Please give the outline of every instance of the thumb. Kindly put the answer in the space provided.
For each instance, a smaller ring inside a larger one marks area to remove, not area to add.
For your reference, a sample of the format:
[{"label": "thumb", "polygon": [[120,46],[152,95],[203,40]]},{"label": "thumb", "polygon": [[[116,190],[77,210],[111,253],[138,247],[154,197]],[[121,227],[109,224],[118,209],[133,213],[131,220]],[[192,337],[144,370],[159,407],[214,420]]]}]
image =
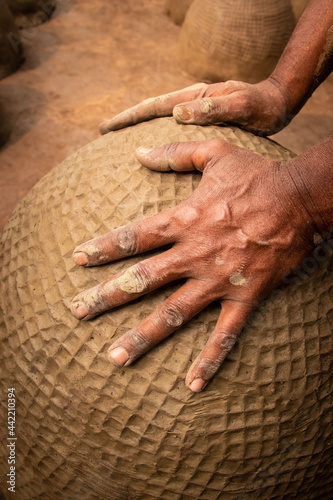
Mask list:
[{"label": "thumb", "polygon": [[206,97],[183,103],[175,106],[173,110],[173,115],[177,122],[189,124],[194,124],[201,125],[232,122],[242,124],[246,120],[248,116],[246,100],[241,92],[235,92],[229,95],[220,97]]},{"label": "thumb", "polygon": [[204,141],[194,141],[171,143],[164,146],[153,149],[149,149],[142,147],[138,148],[135,153],[136,157],[141,164],[153,170],[160,171],[187,171],[196,170],[203,171],[207,165],[211,160],[215,160],[235,151],[239,150],[239,148],[221,139],[212,139]]}]

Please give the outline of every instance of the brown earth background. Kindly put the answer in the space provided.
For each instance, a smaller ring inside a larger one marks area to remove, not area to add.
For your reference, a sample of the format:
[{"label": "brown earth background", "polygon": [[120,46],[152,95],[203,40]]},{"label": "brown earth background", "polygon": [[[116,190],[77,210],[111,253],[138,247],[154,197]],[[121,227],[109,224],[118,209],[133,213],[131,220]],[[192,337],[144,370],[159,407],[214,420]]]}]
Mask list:
[{"label": "brown earth background", "polygon": [[[58,6],[51,20],[41,26],[21,29],[25,59],[18,71],[0,82],[0,100],[11,119],[12,133],[9,140],[0,151],[0,233],[15,207],[39,179],[62,160],[82,146],[98,137],[98,123],[146,98],[182,88],[196,82],[193,78],[182,73],[177,63],[176,52],[180,27],[173,24],[164,12],[164,0],[125,0],[119,1],[93,0],[58,0]],[[314,93],[311,99],[287,128],[272,137],[298,154],[333,132],[333,75]]]}]

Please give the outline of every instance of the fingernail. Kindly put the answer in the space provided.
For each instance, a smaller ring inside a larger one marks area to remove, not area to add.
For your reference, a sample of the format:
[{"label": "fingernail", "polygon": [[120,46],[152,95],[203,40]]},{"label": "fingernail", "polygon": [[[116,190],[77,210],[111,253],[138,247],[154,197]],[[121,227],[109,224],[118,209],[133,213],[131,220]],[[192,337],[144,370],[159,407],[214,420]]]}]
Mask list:
[{"label": "fingernail", "polygon": [[150,153],[152,150],[153,149],[143,147],[139,147],[138,149],[137,147],[137,152],[140,154],[146,155]]},{"label": "fingernail", "polygon": [[179,105],[174,108],[173,113],[174,117],[179,120],[184,121],[189,121],[191,118],[192,120],[192,111],[189,107]]},{"label": "fingernail", "polygon": [[80,319],[81,319],[88,315],[88,310],[86,306],[82,303],[78,303],[80,304],[73,304],[72,309],[72,311],[77,318]]},{"label": "fingernail", "polygon": [[125,349],[121,347],[117,347],[117,348],[111,350],[110,348],[109,353],[110,358],[117,364],[117,365],[122,366],[127,362],[129,358],[129,354],[128,353]]},{"label": "fingernail", "polygon": [[207,383],[206,381],[200,378],[197,378],[191,383],[189,387],[191,391],[195,392],[199,392],[204,388]]},{"label": "fingernail", "polygon": [[88,264],[88,257],[86,253],[79,251],[81,252],[76,252],[73,254],[74,262],[78,265],[79,265],[83,266]]}]

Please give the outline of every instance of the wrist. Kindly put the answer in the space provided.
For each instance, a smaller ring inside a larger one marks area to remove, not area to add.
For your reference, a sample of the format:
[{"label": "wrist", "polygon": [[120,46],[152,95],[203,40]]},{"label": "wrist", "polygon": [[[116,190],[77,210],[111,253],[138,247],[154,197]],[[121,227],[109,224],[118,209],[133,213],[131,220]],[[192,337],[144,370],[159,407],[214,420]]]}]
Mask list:
[{"label": "wrist", "polygon": [[322,239],[326,239],[333,229],[333,206],[332,202],[333,196],[333,162],[332,158],[333,152],[333,138],[329,138],[309,150],[305,153],[278,165],[275,180],[275,184],[279,194],[281,202],[287,212],[291,222],[297,227],[303,238],[309,245],[314,246],[318,240],[319,234]]},{"label": "wrist", "polygon": [[305,94],[301,88],[300,82],[298,76],[290,72],[287,77],[279,72],[275,70],[267,79],[271,84],[275,86],[283,97],[284,102],[285,120],[285,127],[295,117],[306,101],[309,96]]},{"label": "wrist", "polygon": [[318,86],[330,73],[332,69],[332,47],[333,13],[331,0],[311,0],[296,27],[286,47],[269,79],[276,82],[286,98],[287,117],[291,120],[300,110]]},{"label": "wrist", "polygon": [[287,112],[286,97],[279,83],[270,77],[256,84],[252,85],[254,91],[251,95],[252,99],[252,107],[251,124],[253,125],[252,130],[249,126],[247,128],[255,133],[260,133],[266,135],[271,135],[276,133],[285,127],[289,122]]},{"label": "wrist", "polygon": [[290,101],[290,96],[287,87],[277,78],[272,74],[263,82],[265,85],[272,99],[275,104],[276,110],[276,114],[279,118],[281,125],[278,129],[281,129],[287,126],[295,115],[292,111],[292,107]]}]

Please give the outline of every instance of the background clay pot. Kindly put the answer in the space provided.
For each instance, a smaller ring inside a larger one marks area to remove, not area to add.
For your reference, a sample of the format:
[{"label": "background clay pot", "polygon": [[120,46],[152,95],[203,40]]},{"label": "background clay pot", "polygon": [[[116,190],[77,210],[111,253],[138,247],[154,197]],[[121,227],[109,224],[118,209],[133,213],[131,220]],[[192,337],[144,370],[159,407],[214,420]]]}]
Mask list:
[{"label": "background clay pot", "polygon": [[54,11],[57,5],[56,0],[4,0],[7,2],[8,6],[14,15],[19,17],[19,23],[25,27],[30,24],[34,25],[38,25],[43,23],[47,21],[50,17]]},{"label": "background clay pot", "polygon": [[183,23],[186,14],[188,9],[192,3],[194,1],[192,0],[166,0],[165,3],[165,12],[168,14],[175,24],[180,25]]},{"label": "background clay pot", "polygon": [[[190,6],[193,2],[193,0],[165,0],[165,11],[170,17],[174,22],[175,24],[182,25],[187,12]],[[290,0],[294,14],[295,20],[297,23],[301,16],[309,0]]]},{"label": "background clay pot", "polygon": [[213,82],[231,80],[239,80],[254,83],[262,80],[270,75],[285,47],[295,26],[295,20],[290,0],[231,0],[194,0],[187,13],[181,30],[178,49],[181,68],[199,80],[209,81]]},{"label": "background clay pot", "polygon": [[2,106],[0,102],[0,147],[6,142],[10,135],[11,129],[9,119]]},{"label": "background clay pot", "polygon": [[[76,245],[125,223],[139,219],[175,205],[190,195],[200,178],[200,174],[152,172],[139,165],[133,154],[137,146],[153,147],[172,141],[201,140],[218,136],[263,155],[286,160],[291,154],[273,142],[231,127],[177,125],[172,118],[162,118],[106,135],[78,151],[44,177],[16,209],[3,234],[0,259],[0,327],[2,348],[0,352],[2,404],[0,408],[1,422],[7,422],[6,396],[8,388],[15,388],[17,453],[16,464],[16,496],[21,500],[56,500],[200,499],[213,500],[305,498],[309,500],[332,498],[332,368],[332,304],[333,262],[323,250],[316,256],[317,268],[308,266],[302,269],[303,279],[273,295],[251,319],[238,343],[205,391],[198,394],[191,393],[184,385],[185,374],[212,331],[219,312],[218,305],[212,305],[131,366],[123,369],[112,367],[105,353],[113,340],[135,325],[180,285],[173,284],[88,322],[79,321],[72,316],[68,308],[71,299],[79,292],[143,258],[138,256],[104,266],[84,269],[74,265],[71,255]],[[6,435],[0,441],[0,471],[8,471],[7,424],[1,427]],[[1,487],[6,488],[6,475],[1,474]],[[306,268],[312,276],[304,279]]]},{"label": "background clay pot", "polygon": [[309,0],[291,0],[291,2],[295,18],[296,24],[304,11],[306,7],[309,2]]},{"label": "background clay pot", "polygon": [[6,0],[0,0],[0,79],[4,78],[16,70],[22,61],[22,47],[19,38],[18,31],[15,25],[14,19],[5,1]]}]

